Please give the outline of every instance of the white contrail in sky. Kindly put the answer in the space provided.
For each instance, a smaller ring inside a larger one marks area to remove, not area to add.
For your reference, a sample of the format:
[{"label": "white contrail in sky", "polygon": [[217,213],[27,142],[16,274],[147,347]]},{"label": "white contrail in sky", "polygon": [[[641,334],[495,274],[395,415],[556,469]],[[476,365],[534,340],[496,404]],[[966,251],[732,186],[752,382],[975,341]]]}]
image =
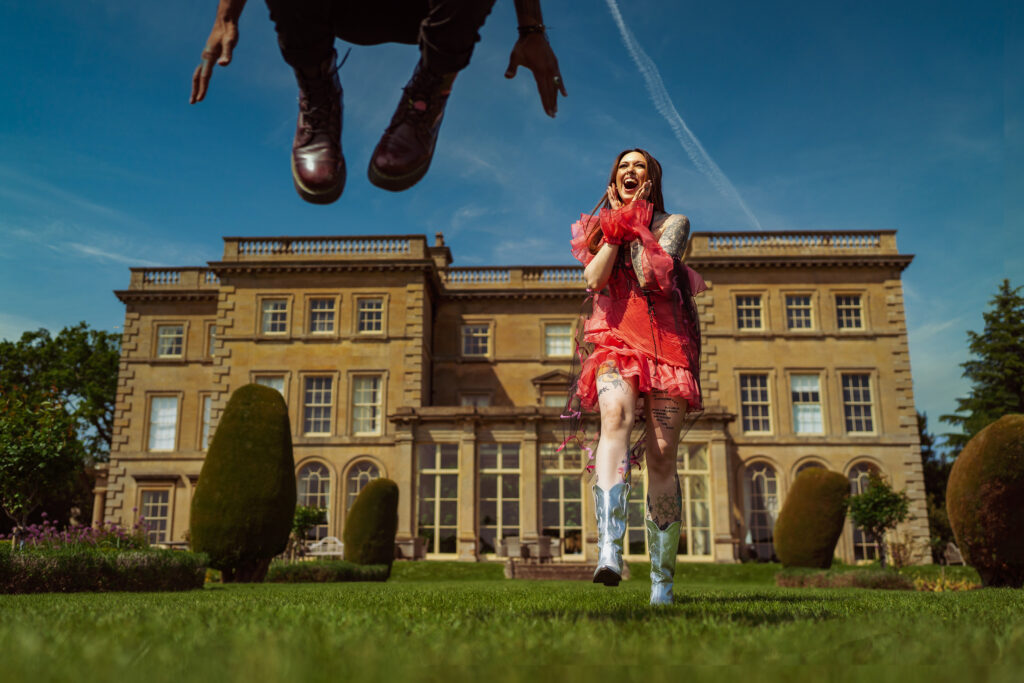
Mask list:
[{"label": "white contrail in sky", "polygon": [[688,127],[675,107],[665,87],[657,67],[640,46],[624,21],[616,0],[606,0],[608,6],[621,34],[624,43],[644,79],[648,91],[658,112],[666,119],[674,134],[696,167],[716,188],[723,196],[736,202],[741,208],[750,221],[758,230],[762,229],[759,222],[727,177],[707,153],[697,138]]}]

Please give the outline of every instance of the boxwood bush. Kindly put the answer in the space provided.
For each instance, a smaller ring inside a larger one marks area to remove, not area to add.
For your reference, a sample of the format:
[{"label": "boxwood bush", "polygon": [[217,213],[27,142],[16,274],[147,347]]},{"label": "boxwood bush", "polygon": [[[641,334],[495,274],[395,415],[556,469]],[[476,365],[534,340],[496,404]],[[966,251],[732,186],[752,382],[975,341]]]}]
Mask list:
[{"label": "boxwood bush", "polygon": [[983,429],[968,442],[955,461],[948,480],[946,495],[948,517],[958,545],[966,562],[977,570],[985,586],[1007,586],[1019,588],[1024,584],[1024,464],[1024,414],[1006,415]]},{"label": "boxwood bush", "polygon": [[381,478],[368,483],[359,494],[348,515],[343,536],[346,561],[362,565],[387,565],[389,572],[395,556],[395,541],[398,520],[397,513],[399,490],[397,484],[393,480]]},{"label": "boxwood bush", "polygon": [[262,582],[272,558],[285,550],[292,525],[296,501],[296,485],[290,428],[286,404],[279,392],[269,387],[249,383],[237,389],[228,401],[207,453],[192,502],[190,528],[192,549],[209,554],[211,566],[222,571],[224,581]]},{"label": "boxwood bush", "polygon": [[0,546],[0,593],[32,593],[100,591],[177,591],[203,588],[207,557],[201,554],[170,550],[114,551],[78,545],[38,550],[13,551],[9,546]]},{"label": "boxwood bush", "polygon": [[803,471],[796,477],[777,520],[774,531],[774,545],[777,556],[785,567],[807,567],[827,569],[831,566],[836,544],[843,530],[850,487],[847,478],[840,473],[828,471],[822,468],[811,468]]}]

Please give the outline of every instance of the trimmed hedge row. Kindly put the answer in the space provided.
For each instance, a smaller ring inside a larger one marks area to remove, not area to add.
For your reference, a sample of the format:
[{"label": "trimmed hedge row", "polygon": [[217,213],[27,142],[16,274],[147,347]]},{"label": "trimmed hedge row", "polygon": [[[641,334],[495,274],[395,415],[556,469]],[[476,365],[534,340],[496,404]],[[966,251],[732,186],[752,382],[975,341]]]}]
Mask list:
[{"label": "trimmed hedge row", "polygon": [[99,591],[179,591],[203,588],[207,558],[202,554],[170,550],[157,550],[116,552],[104,551],[91,548],[65,548],[43,551],[12,552],[9,548],[0,547],[0,593],[94,592]]},{"label": "trimmed hedge row", "polygon": [[912,580],[894,571],[878,569],[823,570],[812,570],[804,568],[791,568],[780,571],[776,576],[776,585],[782,587],[839,588],[891,589],[900,590],[914,590],[914,584]]},{"label": "trimmed hedge row", "polygon": [[269,582],[290,583],[327,582],[387,581],[390,571],[389,565],[358,565],[350,562],[317,560],[308,562],[290,563],[272,563],[265,580]]}]

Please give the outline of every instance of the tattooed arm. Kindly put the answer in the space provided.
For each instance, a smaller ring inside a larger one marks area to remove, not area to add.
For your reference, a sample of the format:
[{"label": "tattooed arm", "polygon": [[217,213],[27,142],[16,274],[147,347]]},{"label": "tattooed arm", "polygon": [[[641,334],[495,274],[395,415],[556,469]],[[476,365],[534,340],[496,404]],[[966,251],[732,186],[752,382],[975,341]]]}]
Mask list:
[{"label": "tattooed arm", "polygon": [[646,240],[638,240],[631,243],[633,268],[642,287],[650,287],[655,284],[663,289],[670,285],[672,264],[673,259],[682,260],[688,240],[690,228],[688,217],[680,214],[663,215],[662,219],[656,219],[653,227],[653,236],[657,241],[652,244],[650,238]]}]

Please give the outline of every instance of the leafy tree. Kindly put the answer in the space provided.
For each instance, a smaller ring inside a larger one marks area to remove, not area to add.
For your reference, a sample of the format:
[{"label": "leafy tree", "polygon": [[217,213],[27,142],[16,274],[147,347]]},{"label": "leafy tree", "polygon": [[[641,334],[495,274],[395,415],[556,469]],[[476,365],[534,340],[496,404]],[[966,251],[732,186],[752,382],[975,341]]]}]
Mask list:
[{"label": "leafy tree", "polygon": [[890,485],[876,473],[871,473],[868,489],[864,493],[850,497],[849,514],[854,523],[879,544],[881,567],[886,568],[887,546],[885,540],[886,532],[895,528],[897,524],[906,520],[909,513],[909,498],[904,491],[895,492]]},{"label": "leafy tree", "polygon": [[304,506],[298,505],[295,509],[291,532],[286,553],[291,560],[295,559],[310,531],[315,527],[326,522],[326,509],[313,506]]},{"label": "leafy tree", "polygon": [[954,538],[946,510],[946,488],[953,461],[946,453],[937,449],[934,436],[927,431],[927,415],[917,412],[918,427],[921,444],[921,451],[926,497],[926,503],[930,533],[930,543],[933,559],[937,564],[943,561],[945,548]]},{"label": "leafy tree", "polygon": [[983,314],[985,327],[981,334],[968,330],[969,349],[976,358],[961,364],[964,369],[963,376],[971,381],[972,387],[969,396],[957,399],[957,414],[940,416],[940,420],[960,428],[960,433],[947,434],[948,443],[958,451],[979,431],[1004,415],[1024,412],[1024,298],[1021,294],[1022,287],[1012,288],[1008,279],[1004,279],[990,303],[991,309]]},{"label": "leafy tree", "polygon": [[18,386],[32,402],[39,402],[55,391],[76,425],[74,447],[80,450],[86,462],[104,462],[109,456],[118,375],[120,336],[114,333],[90,329],[84,321],[73,327],[66,327],[54,337],[45,329],[24,333],[18,342],[0,341],[0,390]]},{"label": "leafy tree", "polygon": [[26,525],[29,515],[38,507],[48,493],[67,489],[71,484],[80,466],[80,460],[73,446],[74,434],[74,422],[65,410],[58,396],[52,395],[40,402],[34,402],[23,392],[14,387],[0,391],[0,506],[15,524],[15,536]]}]

